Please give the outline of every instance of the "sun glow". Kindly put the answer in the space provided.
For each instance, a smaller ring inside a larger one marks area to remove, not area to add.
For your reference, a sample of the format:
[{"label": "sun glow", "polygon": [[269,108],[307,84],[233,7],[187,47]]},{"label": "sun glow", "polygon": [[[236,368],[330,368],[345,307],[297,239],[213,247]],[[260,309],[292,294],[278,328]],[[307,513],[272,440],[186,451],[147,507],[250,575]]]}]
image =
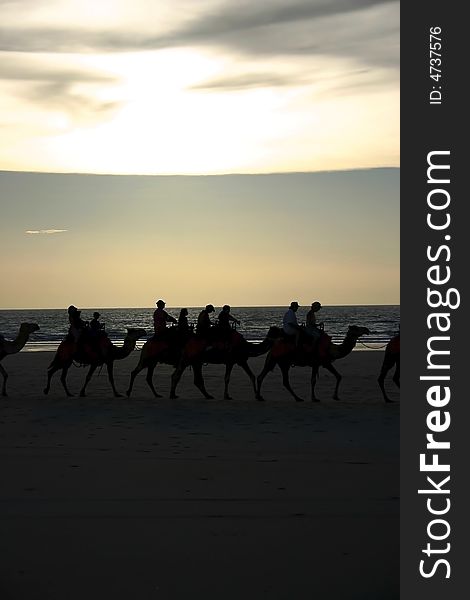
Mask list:
[{"label": "sun glow", "polygon": [[[397,129],[393,120],[386,121],[383,116],[397,111],[398,94],[379,90],[366,101],[360,90],[348,97],[331,99],[329,86],[344,75],[339,64],[331,60],[327,67],[331,77],[324,84],[308,81],[293,87],[268,81],[263,85],[237,85],[238,81],[259,77],[263,65],[255,61],[242,73],[235,57],[192,48],[96,55],[59,55],[54,58],[52,71],[60,76],[65,72],[65,80],[51,88],[49,101],[37,105],[35,113],[30,117],[31,102],[16,104],[16,114],[25,116],[30,135],[18,136],[1,158],[7,168],[14,168],[20,159],[30,170],[47,170],[52,163],[55,171],[121,174],[209,174],[312,170],[379,166],[398,162]],[[380,148],[384,134],[396,141],[388,145],[397,150],[385,157]],[[288,76],[290,65],[277,59],[277,75],[280,81]],[[6,99],[3,104],[7,108],[14,101]],[[41,59],[38,55],[34,60],[36,68]]]},{"label": "sun glow", "polygon": [[[282,114],[290,94],[279,94],[268,88],[243,90],[236,93],[209,92],[197,88],[197,84],[222,72],[225,66],[223,60],[216,60],[191,51],[164,51],[166,52],[99,57],[93,60],[94,67],[103,70],[115,78],[115,84],[95,93],[96,101],[119,104],[115,112],[107,121],[78,127],[71,127],[47,141],[48,152],[60,157],[64,170],[70,162],[79,163],[84,170],[97,170],[112,173],[184,173],[225,172],[235,169],[248,170],[258,163],[266,151],[265,144],[285,134],[287,118]],[[66,116],[54,115],[55,122],[63,124]],[[273,128],[273,117],[277,112],[277,126]],[[296,120],[291,120],[291,128]]]}]

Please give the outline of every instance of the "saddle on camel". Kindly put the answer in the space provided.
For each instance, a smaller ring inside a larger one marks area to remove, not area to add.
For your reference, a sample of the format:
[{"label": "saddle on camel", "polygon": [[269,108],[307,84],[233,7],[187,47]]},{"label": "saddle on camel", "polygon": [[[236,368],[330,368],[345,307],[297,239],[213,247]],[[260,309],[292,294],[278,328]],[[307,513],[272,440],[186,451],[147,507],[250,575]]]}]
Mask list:
[{"label": "saddle on camel", "polygon": [[274,346],[271,352],[272,358],[277,358],[285,355],[288,348],[292,354],[293,364],[299,366],[311,366],[312,356],[322,361],[328,359],[328,350],[333,338],[322,329],[318,329],[318,335],[314,337],[301,328],[298,335],[298,342],[296,335],[289,335],[282,331],[278,340],[283,342]]},{"label": "saddle on camel", "polygon": [[93,319],[90,324],[81,319],[81,311],[72,305],[68,309],[70,327],[66,337],[59,347],[58,352],[59,356],[65,358],[69,356],[73,353],[75,361],[81,364],[90,364],[90,362],[104,362],[112,344],[104,328],[104,324],[99,322],[100,313],[96,312],[93,315]]}]

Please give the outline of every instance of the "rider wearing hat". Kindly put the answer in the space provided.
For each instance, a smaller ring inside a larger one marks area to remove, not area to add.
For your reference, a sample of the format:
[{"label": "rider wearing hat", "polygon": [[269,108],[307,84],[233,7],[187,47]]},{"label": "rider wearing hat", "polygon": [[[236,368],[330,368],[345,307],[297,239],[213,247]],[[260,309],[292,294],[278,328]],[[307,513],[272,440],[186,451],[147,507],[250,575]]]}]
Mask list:
[{"label": "rider wearing hat", "polygon": [[156,303],[157,308],[155,309],[153,317],[155,334],[159,335],[166,332],[166,323],[169,322],[177,324],[177,320],[166,312],[164,309],[165,307],[165,302],[162,300],[158,300]]},{"label": "rider wearing hat", "polygon": [[298,301],[292,301],[287,311],[284,315],[283,320],[283,329],[284,333],[288,336],[295,336],[295,341],[297,347],[299,340],[301,332],[301,328],[298,323],[296,313],[299,307]]}]

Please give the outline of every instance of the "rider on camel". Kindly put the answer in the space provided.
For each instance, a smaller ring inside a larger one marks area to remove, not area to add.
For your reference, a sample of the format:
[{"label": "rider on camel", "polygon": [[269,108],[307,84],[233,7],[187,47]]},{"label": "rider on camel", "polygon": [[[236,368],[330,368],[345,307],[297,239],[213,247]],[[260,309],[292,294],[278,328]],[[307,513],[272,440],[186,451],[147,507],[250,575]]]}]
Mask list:
[{"label": "rider on camel", "polygon": [[311,308],[308,312],[306,316],[306,322],[305,333],[312,338],[314,343],[320,338],[323,328],[323,323],[317,324],[316,318],[316,314],[322,307],[320,302],[316,301],[311,304]]},{"label": "rider on camel", "polygon": [[216,311],[212,304],[208,304],[200,313],[198,317],[196,329],[196,333],[200,336],[206,338],[210,337],[211,329],[213,324],[210,319],[210,314]]},{"label": "rider on camel", "polygon": [[100,314],[99,312],[94,312],[93,315],[93,319],[89,322],[90,331],[93,335],[97,336],[100,334],[105,334],[104,329],[105,326],[104,323],[99,322]]},{"label": "rider on camel", "polygon": [[230,313],[231,307],[228,305],[224,305],[218,317],[218,331],[221,335],[221,338],[225,340],[229,340],[232,334],[232,330],[231,323],[235,323],[236,325],[240,325],[240,321],[234,317]]},{"label": "rider on camel", "polygon": [[302,330],[300,326],[297,321],[296,313],[299,307],[298,302],[292,301],[289,308],[285,314],[283,318],[283,331],[286,336],[295,336],[295,342],[296,346],[298,346],[300,335]]},{"label": "rider on camel", "polygon": [[177,320],[166,312],[164,309],[165,307],[165,302],[162,300],[158,300],[156,303],[157,308],[154,312],[153,318],[154,324],[154,330],[156,335],[164,335],[166,331],[166,323],[169,322],[177,324]]},{"label": "rider on camel", "polygon": [[82,312],[76,308],[73,304],[67,308],[70,327],[68,333],[76,343],[81,337],[84,330],[88,327],[88,323],[82,320],[80,316]]},{"label": "rider on camel", "polygon": [[190,332],[190,328],[188,320],[188,309],[186,308],[182,308],[179,315],[178,320],[178,331],[181,333],[186,335]]}]

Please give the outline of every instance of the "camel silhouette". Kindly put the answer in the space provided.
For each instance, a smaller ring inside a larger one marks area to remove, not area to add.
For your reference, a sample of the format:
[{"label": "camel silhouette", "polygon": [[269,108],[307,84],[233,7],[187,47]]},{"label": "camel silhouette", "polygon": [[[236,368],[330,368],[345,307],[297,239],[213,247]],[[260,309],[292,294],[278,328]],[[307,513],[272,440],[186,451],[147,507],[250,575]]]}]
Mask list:
[{"label": "camel silhouette", "polygon": [[387,402],[393,402],[386,393],[384,384],[387,373],[395,366],[395,371],[392,379],[399,389],[400,387],[400,334],[390,339],[385,349],[384,358],[380,373],[378,379],[378,383],[383,395],[384,401]]},{"label": "camel silhouette", "polygon": [[126,395],[130,397],[136,376],[143,370],[147,369],[146,381],[156,399],[163,396],[156,391],[153,381],[153,375],[157,364],[167,364],[176,367],[179,362],[183,348],[188,340],[189,335],[181,335],[177,327],[169,327],[163,336],[153,336],[146,341],[141,350],[138,364],[131,373],[129,385]]},{"label": "camel silhouette", "polygon": [[112,344],[108,337],[104,337],[94,344],[85,339],[78,350],[76,343],[69,335],[62,341],[53,360],[48,368],[47,383],[44,389],[44,395],[49,393],[52,376],[58,370],[62,369],[61,381],[67,396],[73,396],[68,389],[66,380],[68,371],[74,361],[90,366],[80,393],[82,397],[86,395],[86,388],[98,366],[106,365],[110,383],[115,397],[121,396],[116,389],[114,379],[114,361],[124,359],[134,350],[137,340],[147,334],[142,328],[128,328],[123,345],[119,347]]},{"label": "camel silhouette", "polygon": [[176,389],[183,373],[188,366],[192,367],[194,375],[194,384],[208,400],[214,397],[206,391],[202,370],[203,364],[225,364],[224,389],[224,399],[232,399],[229,393],[230,376],[234,366],[238,365],[246,372],[253,386],[253,390],[256,396],[256,379],[248,364],[248,358],[260,356],[268,351],[272,346],[279,333],[279,328],[271,327],[263,341],[258,343],[249,342],[239,333],[231,330],[229,338],[209,342],[202,337],[192,336],[183,347],[178,364],[171,378],[171,385],[170,398],[177,398]]},{"label": "camel silhouette", "polygon": [[340,382],[342,378],[339,372],[331,364],[336,360],[347,356],[353,349],[361,336],[370,333],[369,328],[351,325],[342,343],[338,345],[333,343],[328,336],[321,338],[318,344],[304,343],[296,347],[295,342],[284,338],[278,339],[268,354],[264,367],[257,379],[258,386],[256,396],[258,400],[264,400],[261,394],[261,387],[264,379],[269,372],[273,370],[275,366],[279,365],[283,379],[283,385],[297,401],[304,401],[292,389],[289,379],[289,371],[292,366],[308,366],[312,367],[311,380],[311,401],[318,401],[315,395],[315,386],[319,368],[321,365],[335,376],[336,382],[333,398],[339,400],[338,392]]},{"label": "camel silhouette", "polygon": [[[8,355],[20,352],[27,342],[31,334],[40,329],[39,325],[35,323],[31,323],[23,322],[20,326],[17,336],[14,340],[7,340],[2,336],[0,334],[0,362]],[[6,385],[8,377],[8,373],[0,363],[0,373],[3,377],[2,394],[3,396],[7,396]]]}]

